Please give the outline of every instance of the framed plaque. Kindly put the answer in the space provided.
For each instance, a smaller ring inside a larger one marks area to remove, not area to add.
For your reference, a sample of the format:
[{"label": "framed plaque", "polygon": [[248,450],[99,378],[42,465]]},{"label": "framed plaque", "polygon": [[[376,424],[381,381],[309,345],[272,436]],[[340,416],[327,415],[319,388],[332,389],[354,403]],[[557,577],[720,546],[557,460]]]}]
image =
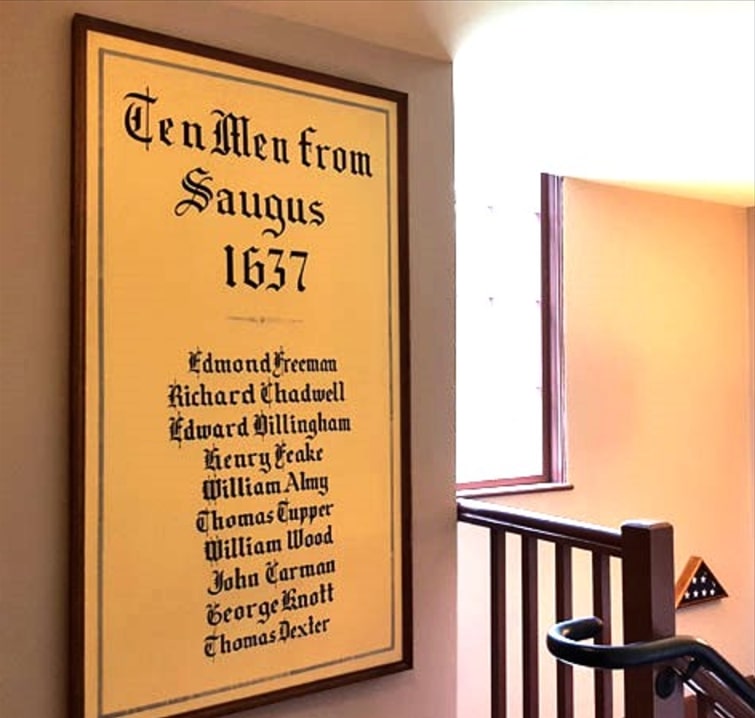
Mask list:
[{"label": "framed plaque", "polygon": [[406,95],[398,92],[310,72],[84,16],[73,20],[74,100],[72,395],[72,715],[78,718],[214,716],[411,667],[411,572],[410,549]]}]

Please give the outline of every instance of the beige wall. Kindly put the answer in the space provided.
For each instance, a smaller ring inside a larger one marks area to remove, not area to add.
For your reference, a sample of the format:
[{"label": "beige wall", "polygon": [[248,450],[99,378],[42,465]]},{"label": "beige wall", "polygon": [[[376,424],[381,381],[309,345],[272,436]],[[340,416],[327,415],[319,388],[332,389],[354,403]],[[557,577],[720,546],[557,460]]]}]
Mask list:
[{"label": "beige wall", "polygon": [[455,704],[456,545],[453,499],[453,352],[451,338],[454,328],[451,67],[211,2],[100,2],[0,2],[1,99],[0,252],[2,407],[0,413],[0,594],[0,713],[13,718],[61,718],[66,715],[68,523],[68,352],[70,112],[70,20],[77,11],[410,93],[410,184],[413,506],[415,617],[415,670],[254,711],[255,718],[381,718],[385,716],[451,718]]},{"label": "beige wall", "polygon": [[[752,356],[752,316],[748,312],[748,291],[752,291],[752,273],[748,281],[747,213],[744,209],[568,180],[565,184],[565,287],[568,454],[572,491],[507,498],[501,503],[617,526],[626,519],[650,518],[670,521],[675,526],[677,575],[691,555],[702,556],[730,594],[730,598],[678,612],[677,631],[706,638],[747,674],[755,670],[755,519],[755,483],[753,479]],[[483,531],[467,526],[460,528],[459,633],[459,718],[474,718],[486,713],[486,596],[487,548]],[[590,612],[588,601],[576,610]]]}]

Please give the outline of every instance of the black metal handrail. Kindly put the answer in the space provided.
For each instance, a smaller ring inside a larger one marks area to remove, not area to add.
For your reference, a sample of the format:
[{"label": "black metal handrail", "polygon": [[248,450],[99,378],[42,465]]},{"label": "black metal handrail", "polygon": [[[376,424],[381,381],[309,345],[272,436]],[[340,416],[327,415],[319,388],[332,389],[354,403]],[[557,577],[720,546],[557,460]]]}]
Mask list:
[{"label": "black metal handrail", "polygon": [[546,643],[549,650],[555,657],[565,662],[594,668],[614,670],[665,663],[684,658],[691,659],[686,672],[674,672],[682,680],[689,680],[696,670],[701,667],[712,673],[748,706],[755,709],[755,688],[717,651],[700,639],[688,636],[678,636],[618,646],[608,645],[586,644],[580,642],[598,637],[601,633],[603,624],[597,616],[567,620],[556,624],[548,631]]}]

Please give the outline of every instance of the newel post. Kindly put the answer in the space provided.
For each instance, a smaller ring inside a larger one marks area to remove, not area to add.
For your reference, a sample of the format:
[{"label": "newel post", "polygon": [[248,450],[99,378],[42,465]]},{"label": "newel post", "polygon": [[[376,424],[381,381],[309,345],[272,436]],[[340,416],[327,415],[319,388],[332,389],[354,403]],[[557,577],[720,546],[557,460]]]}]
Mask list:
[{"label": "newel post", "polygon": [[[673,636],[675,631],[673,528],[669,523],[635,522],[624,523],[621,528],[623,548],[622,572],[623,622],[624,644]],[[670,698],[663,699],[655,695],[655,678],[661,667],[627,669],[625,673],[625,718],[681,718],[683,714],[682,691],[678,688]]]}]

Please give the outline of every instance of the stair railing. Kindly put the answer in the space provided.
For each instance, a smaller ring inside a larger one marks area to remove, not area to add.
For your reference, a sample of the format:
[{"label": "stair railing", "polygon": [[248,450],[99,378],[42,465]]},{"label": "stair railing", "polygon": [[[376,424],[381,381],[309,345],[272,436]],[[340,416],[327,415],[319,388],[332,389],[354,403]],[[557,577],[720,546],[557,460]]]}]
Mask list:
[{"label": "stair railing", "polygon": [[597,616],[567,620],[558,623],[549,630],[546,642],[551,653],[563,662],[605,670],[625,670],[629,668],[666,664],[666,668],[658,674],[654,690],[659,697],[664,698],[674,693],[678,685],[685,683],[708,698],[713,715],[722,715],[734,718],[755,718],[755,687],[715,649],[700,639],[683,635],[616,646],[583,644],[583,641],[596,638],[602,634],[602,622]]},{"label": "stair railing", "polygon": [[[540,718],[540,651],[545,652],[545,644],[539,632],[538,614],[540,595],[538,569],[540,541],[555,544],[553,588],[556,622],[572,619],[574,587],[572,566],[574,552],[586,550],[591,556],[592,612],[601,619],[600,632],[593,637],[597,644],[611,644],[612,624],[610,559],[615,556],[621,560],[622,625],[624,641],[650,641],[675,635],[673,555],[673,529],[668,523],[628,522],[617,530],[470,499],[457,499],[457,520],[489,529],[490,539],[491,607],[491,718],[507,718],[508,688],[507,666],[512,660],[522,663],[522,706],[515,708],[511,718]],[[624,680],[623,715],[627,718],[683,718],[682,691],[676,690],[665,700],[656,694],[655,683],[664,666],[646,665],[626,671]],[[521,582],[521,605],[518,611],[507,611],[507,535],[519,535],[521,543],[518,571]],[[556,660],[556,718],[575,718],[573,668],[568,664]],[[613,718],[614,692],[611,670],[595,670],[593,690],[594,714],[596,718]],[[510,655],[508,622],[513,614],[521,623],[521,644],[515,656]]]}]

